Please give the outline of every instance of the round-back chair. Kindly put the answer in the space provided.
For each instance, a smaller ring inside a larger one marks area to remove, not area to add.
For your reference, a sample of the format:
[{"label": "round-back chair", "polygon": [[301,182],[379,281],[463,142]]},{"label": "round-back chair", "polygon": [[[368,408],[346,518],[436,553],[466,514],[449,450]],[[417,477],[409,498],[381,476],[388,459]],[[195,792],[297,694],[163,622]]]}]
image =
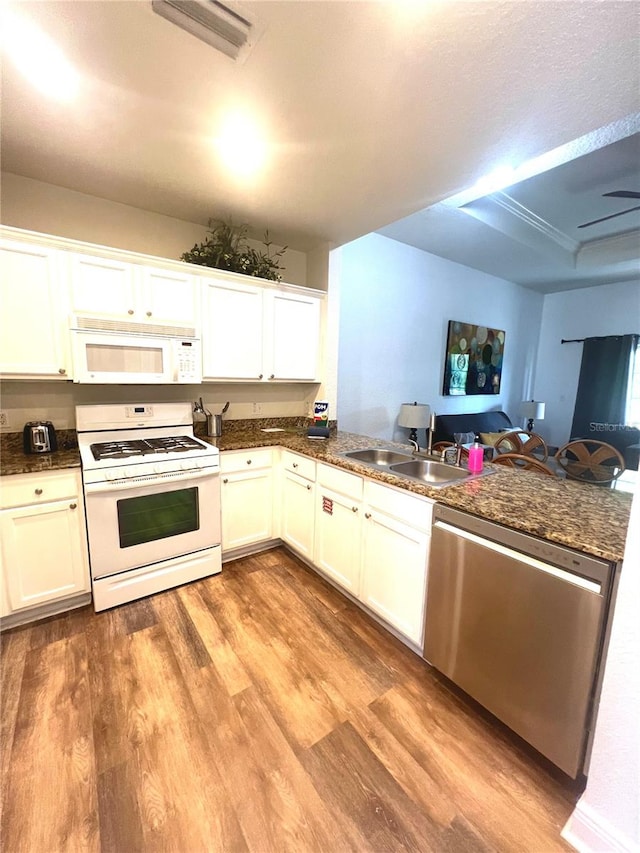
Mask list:
[{"label": "round-back chair", "polygon": [[544,463],[548,457],[548,449],[546,444],[541,436],[535,433],[528,433],[511,431],[506,433],[498,439],[497,439],[494,446],[498,454],[506,452],[527,455],[534,455]]},{"label": "round-back chair", "polygon": [[609,484],[618,478],[625,469],[625,463],[622,454],[614,447],[604,442],[588,439],[572,440],[560,448],[555,455],[555,459],[559,467],[563,469],[567,478],[602,485]]},{"label": "round-back chair", "polygon": [[508,452],[499,454],[492,460],[493,464],[499,465],[525,471],[531,471],[549,476],[555,477],[555,472],[542,461],[535,457],[526,454],[512,453]]}]

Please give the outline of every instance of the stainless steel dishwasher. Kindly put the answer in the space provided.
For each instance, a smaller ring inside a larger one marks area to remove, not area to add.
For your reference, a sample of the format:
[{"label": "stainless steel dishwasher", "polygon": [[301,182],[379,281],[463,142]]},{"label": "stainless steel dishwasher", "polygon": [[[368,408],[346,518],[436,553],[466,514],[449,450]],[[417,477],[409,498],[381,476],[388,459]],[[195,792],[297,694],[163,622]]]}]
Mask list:
[{"label": "stainless steel dishwasher", "polygon": [[427,594],[424,658],[574,779],[583,770],[589,732],[592,725],[607,616],[615,573],[613,564],[438,504],[434,511]]}]

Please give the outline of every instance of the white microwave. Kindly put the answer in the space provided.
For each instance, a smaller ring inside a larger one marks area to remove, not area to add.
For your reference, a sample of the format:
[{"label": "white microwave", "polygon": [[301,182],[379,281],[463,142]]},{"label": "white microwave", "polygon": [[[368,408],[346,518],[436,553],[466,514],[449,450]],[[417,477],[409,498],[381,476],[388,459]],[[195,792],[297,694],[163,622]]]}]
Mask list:
[{"label": "white microwave", "polygon": [[[202,380],[201,342],[195,335],[195,329],[174,329],[162,326],[145,328],[137,324],[130,329],[125,328],[125,324],[91,320],[87,318],[74,318],[77,325],[112,325],[110,329],[71,328],[71,339],[73,366],[73,381],[79,383],[124,384],[200,384]],[[180,331],[192,333],[179,336]]]}]

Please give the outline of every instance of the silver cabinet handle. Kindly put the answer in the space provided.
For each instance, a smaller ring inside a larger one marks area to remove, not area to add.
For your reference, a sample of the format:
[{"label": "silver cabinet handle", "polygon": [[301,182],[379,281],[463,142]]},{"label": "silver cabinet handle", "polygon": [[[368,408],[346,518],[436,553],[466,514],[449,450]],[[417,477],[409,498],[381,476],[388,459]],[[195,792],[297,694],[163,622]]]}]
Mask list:
[{"label": "silver cabinet handle", "polygon": [[223,481],[224,484],[228,483],[228,478],[224,478]]},{"label": "silver cabinet handle", "polygon": [[352,508],[352,512],[356,513],[357,511],[358,513],[358,507],[354,506]]},{"label": "silver cabinet handle", "polygon": [[261,372],[258,376],[259,379],[261,380],[263,378],[263,374]]},{"label": "silver cabinet handle", "polygon": [[275,374],[271,374],[269,377],[270,381],[271,380],[275,379]]},{"label": "silver cabinet handle", "polygon": [[298,463],[293,463],[292,466],[294,469],[299,467]]},{"label": "silver cabinet handle", "polygon": [[75,503],[71,503],[70,505],[70,509],[73,510],[75,510],[77,508],[77,504]]},{"label": "silver cabinet handle", "polygon": [[311,488],[311,485],[308,485],[306,486],[307,490],[311,490],[312,486]]},{"label": "silver cabinet handle", "polygon": [[151,317],[152,316],[152,312],[151,311],[147,311],[146,314],[147,317]]},{"label": "silver cabinet handle", "polygon": [[365,513],[365,518],[370,519],[371,517],[371,513]]},{"label": "silver cabinet handle", "polygon": [[35,490],[35,494],[38,495],[38,496],[43,494],[43,489],[39,488],[36,488]]},{"label": "silver cabinet handle", "polygon": [[62,375],[66,374],[66,369],[64,368],[59,368],[58,373]]},{"label": "silver cabinet handle", "polygon": [[251,459],[247,459],[249,460],[246,460],[246,464],[248,465],[252,464],[252,460]]},{"label": "silver cabinet handle", "polygon": [[129,309],[128,312],[129,315],[133,315],[134,314],[134,310],[133,309]]}]

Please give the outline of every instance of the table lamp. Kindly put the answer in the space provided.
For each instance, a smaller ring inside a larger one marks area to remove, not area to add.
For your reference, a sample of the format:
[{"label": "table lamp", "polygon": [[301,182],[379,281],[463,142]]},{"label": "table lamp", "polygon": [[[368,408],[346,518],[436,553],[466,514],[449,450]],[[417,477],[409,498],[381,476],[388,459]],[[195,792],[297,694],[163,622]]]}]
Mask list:
[{"label": "table lamp", "polygon": [[534,428],[534,421],[544,419],[545,409],[545,403],[532,400],[521,401],[519,412],[520,416],[528,419],[527,426],[527,430],[530,434]]},{"label": "table lamp", "polygon": [[409,440],[418,443],[417,428],[423,428],[425,429],[429,427],[430,406],[426,404],[419,404],[415,401],[412,405],[411,403],[402,404],[398,420],[398,425],[402,427],[410,428]]}]

